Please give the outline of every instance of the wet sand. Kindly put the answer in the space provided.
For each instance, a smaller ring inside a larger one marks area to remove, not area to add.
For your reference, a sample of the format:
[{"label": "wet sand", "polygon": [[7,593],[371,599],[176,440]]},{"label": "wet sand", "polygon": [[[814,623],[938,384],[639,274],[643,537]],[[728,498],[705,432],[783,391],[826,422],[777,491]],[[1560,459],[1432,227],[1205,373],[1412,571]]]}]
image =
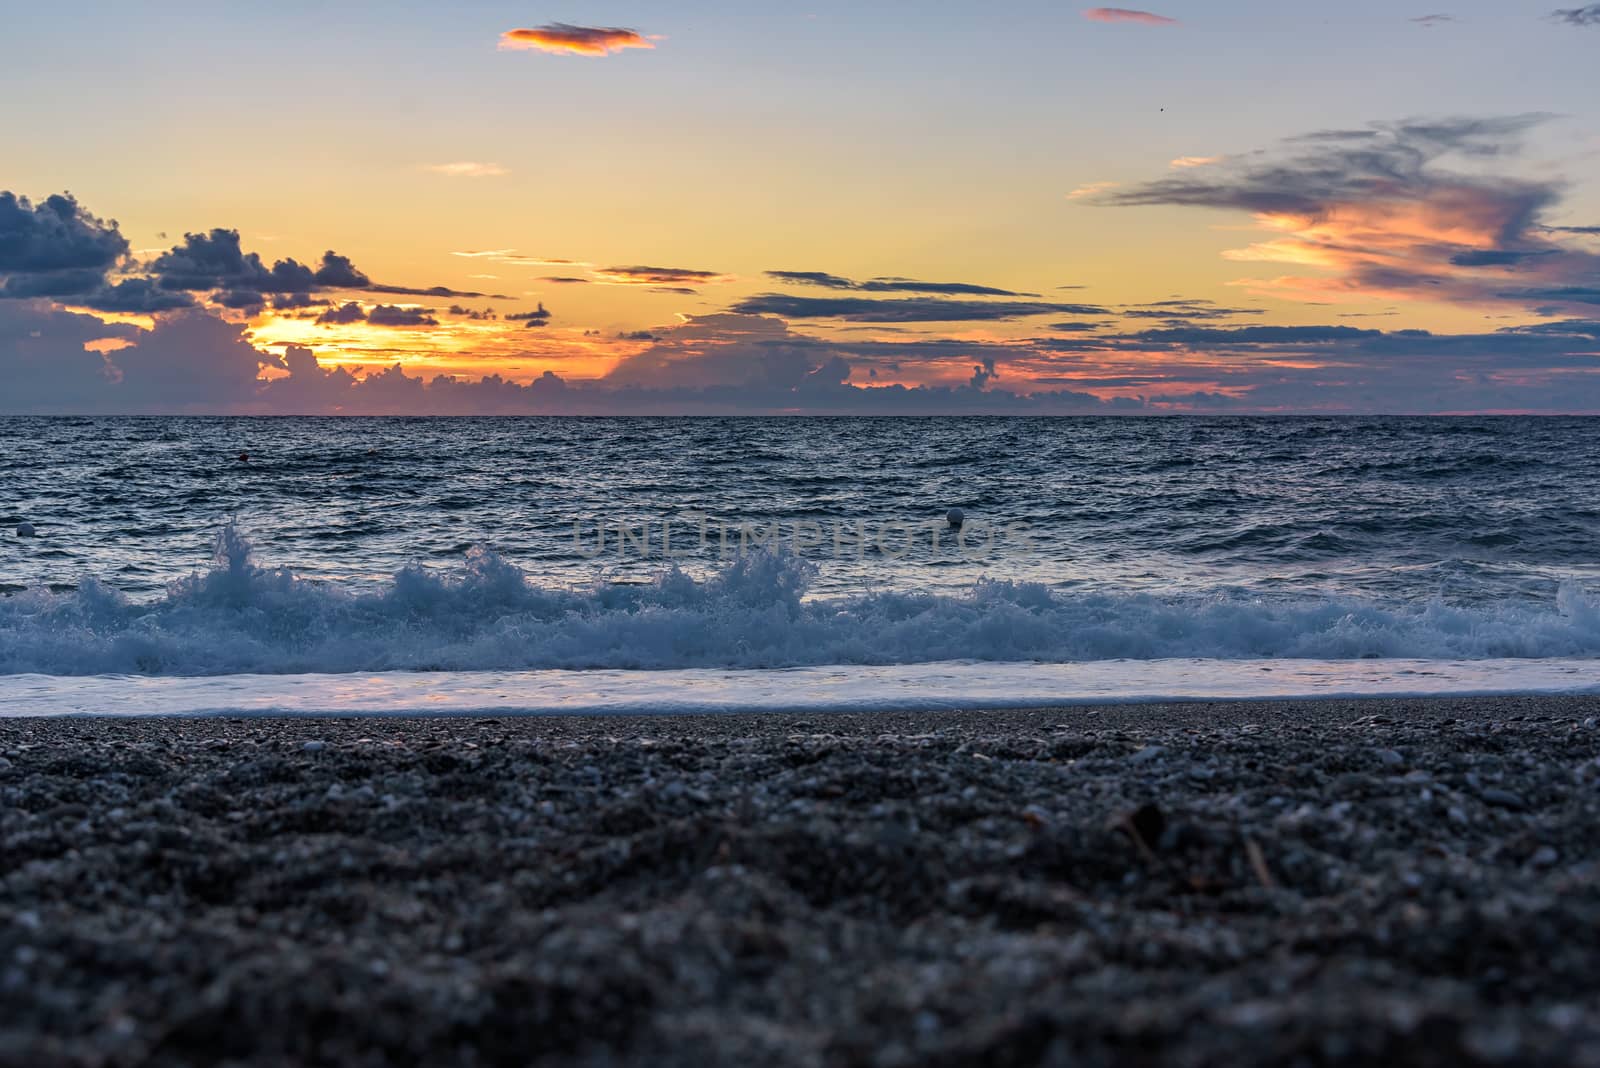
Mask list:
[{"label": "wet sand", "polygon": [[244,1064],[912,1065],[1600,1064],[1600,698],[1147,705],[1027,712],[621,718],[276,720],[158,719],[0,720],[0,1065]]}]

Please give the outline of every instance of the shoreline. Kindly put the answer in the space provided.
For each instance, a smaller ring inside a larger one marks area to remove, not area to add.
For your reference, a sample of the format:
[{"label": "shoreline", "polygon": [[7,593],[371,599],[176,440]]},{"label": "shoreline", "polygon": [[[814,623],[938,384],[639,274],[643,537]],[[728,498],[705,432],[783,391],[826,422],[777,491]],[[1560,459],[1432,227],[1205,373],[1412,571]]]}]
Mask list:
[{"label": "shoreline", "polygon": [[467,717],[0,719],[0,1062],[78,1064],[501,1062],[652,1065],[1209,1064],[1345,1063],[1584,1064],[1600,1039],[1600,696],[1164,703],[1006,711]]}]

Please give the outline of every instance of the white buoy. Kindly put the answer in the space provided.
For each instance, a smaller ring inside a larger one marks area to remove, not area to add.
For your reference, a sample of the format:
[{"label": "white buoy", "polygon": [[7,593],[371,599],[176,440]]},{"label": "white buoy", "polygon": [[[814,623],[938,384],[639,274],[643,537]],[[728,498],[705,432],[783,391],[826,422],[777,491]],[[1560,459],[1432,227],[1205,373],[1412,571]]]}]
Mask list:
[{"label": "white buoy", "polygon": [[18,537],[30,538],[36,536],[34,524],[24,521],[19,523],[15,530]]},{"label": "white buoy", "polygon": [[946,518],[950,527],[959,529],[964,523],[964,513],[962,509],[958,507],[954,507],[948,510]]}]

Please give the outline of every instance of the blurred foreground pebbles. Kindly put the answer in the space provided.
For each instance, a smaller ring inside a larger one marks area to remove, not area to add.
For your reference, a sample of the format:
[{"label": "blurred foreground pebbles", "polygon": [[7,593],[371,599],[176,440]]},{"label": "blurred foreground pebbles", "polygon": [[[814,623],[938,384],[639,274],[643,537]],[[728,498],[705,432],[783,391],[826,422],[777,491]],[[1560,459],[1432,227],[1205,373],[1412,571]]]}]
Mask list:
[{"label": "blurred foreground pebbles", "polygon": [[0,1064],[570,1063],[600,1065],[1259,1064],[1593,1064],[1600,1042],[1595,976],[1600,974],[1600,738],[1592,700],[1521,700],[1138,707],[1053,712],[479,720],[0,720]]}]

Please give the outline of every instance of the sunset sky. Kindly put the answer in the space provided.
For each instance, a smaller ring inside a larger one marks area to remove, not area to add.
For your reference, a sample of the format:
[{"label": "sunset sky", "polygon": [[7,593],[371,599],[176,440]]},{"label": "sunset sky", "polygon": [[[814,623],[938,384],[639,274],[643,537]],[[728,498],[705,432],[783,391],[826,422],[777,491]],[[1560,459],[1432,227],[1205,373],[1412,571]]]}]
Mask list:
[{"label": "sunset sky", "polygon": [[1174,0],[1147,10],[1036,3],[611,3],[554,8],[500,3],[61,3],[31,8],[0,37],[0,89],[7,93],[0,203],[0,412],[739,412],[1600,411],[1600,7],[1478,0],[1431,8],[1365,0],[1325,8],[1251,0]]}]

